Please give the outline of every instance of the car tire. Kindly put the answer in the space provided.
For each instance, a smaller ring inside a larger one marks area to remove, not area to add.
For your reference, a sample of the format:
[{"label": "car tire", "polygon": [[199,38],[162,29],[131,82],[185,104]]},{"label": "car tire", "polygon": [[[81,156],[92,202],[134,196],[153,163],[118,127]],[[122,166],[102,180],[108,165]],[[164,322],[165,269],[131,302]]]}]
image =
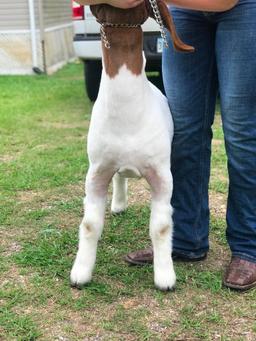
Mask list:
[{"label": "car tire", "polygon": [[84,70],[85,86],[88,97],[91,101],[95,101],[97,99],[100,83],[102,69],[102,65],[101,60],[92,60],[88,61],[84,61]]}]

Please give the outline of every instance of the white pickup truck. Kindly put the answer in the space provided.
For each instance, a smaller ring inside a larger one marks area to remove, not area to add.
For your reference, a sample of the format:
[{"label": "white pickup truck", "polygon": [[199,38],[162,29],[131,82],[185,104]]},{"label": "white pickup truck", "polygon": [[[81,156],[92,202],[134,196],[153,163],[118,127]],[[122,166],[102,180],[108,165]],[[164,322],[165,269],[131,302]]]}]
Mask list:
[{"label": "white pickup truck", "polygon": [[[73,0],[74,38],[74,47],[76,55],[84,62],[84,67],[85,85],[89,99],[94,102],[97,97],[99,88],[102,67],[101,58],[102,57],[101,50],[100,26],[96,21],[90,10],[89,6],[81,6]],[[163,43],[157,23],[153,19],[149,18],[143,25],[144,37],[144,52],[147,60],[146,71],[149,71],[149,79],[163,91],[161,64],[161,58]]]}]

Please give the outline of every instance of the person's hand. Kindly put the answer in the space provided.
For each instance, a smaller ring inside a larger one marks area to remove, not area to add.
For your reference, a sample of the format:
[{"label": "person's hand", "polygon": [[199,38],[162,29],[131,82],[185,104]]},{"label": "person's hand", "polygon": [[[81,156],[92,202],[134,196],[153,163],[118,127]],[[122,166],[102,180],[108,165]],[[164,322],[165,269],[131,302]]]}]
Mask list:
[{"label": "person's hand", "polygon": [[135,7],[142,3],[145,0],[109,0],[105,2],[112,6],[122,8],[122,9],[126,9],[130,8]]}]

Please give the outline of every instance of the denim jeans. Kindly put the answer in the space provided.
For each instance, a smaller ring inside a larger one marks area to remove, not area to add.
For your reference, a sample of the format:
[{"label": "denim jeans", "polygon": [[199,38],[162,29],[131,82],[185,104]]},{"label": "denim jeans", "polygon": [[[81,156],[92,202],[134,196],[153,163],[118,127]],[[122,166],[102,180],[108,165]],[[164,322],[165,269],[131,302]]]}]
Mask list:
[{"label": "denim jeans", "polygon": [[175,251],[190,256],[197,256],[209,250],[209,220],[208,189],[210,170],[210,166],[212,131],[211,126],[213,122],[217,91],[220,95],[221,109],[226,151],[228,160],[229,186],[227,209],[227,240],[233,255],[256,263],[256,0],[240,0],[234,8],[228,11],[216,13],[188,10],[170,7],[178,34],[184,42],[195,47],[196,51],[188,54],[174,52],[169,36],[169,48],[165,48],[163,54],[163,75],[165,89],[172,113],[174,122],[174,138],[172,148],[172,170],[174,182],[174,189],[172,203],[174,210],[174,233],[173,246]]}]

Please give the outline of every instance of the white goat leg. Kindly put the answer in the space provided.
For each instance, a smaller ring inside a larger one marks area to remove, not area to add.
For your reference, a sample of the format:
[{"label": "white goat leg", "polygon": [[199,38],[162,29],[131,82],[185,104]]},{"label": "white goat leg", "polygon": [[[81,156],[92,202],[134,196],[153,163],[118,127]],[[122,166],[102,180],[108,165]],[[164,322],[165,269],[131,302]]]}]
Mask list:
[{"label": "white goat leg", "polygon": [[112,213],[117,214],[122,212],[126,210],[127,206],[127,189],[128,179],[119,175],[120,174],[116,173],[113,178],[113,194],[112,198],[111,209]]},{"label": "white goat leg", "polygon": [[172,180],[171,173],[164,177],[152,177],[148,180],[151,186],[152,192],[151,214],[150,221],[150,236],[152,241],[154,257],[154,278],[155,286],[161,290],[170,290],[175,286],[176,278],[171,255],[172,251],[172,232],[173,228],[172,217],[172,208],[170,203],[172,192]]},{"label": "white goat leg", "polygon": [[152,202],[152,209],[150,227],[150,234],[152,242],[154,255],[154,280],[156,287],[162,290],[169,290],[173,288],[175,284],[176,280],[176,276],[174,271],[172,257],[171,258],[172,244],[172,222],[171,215],[172,211],[170,205],[165,205],[161,203]]},{"label": "white goat leg", "polygon": [[89,170],[86,179],[86,196],[84,200],[84,206],[85,214],[80,226],[79,235],[79,245],[77,254],[70,276],[71,284],[75,286],[81,286],[89,282],[90,282],[96,259],[97,244],[102,232],[104,224],[104,218],[108,183],[109,182],[106,177],[99,177]]}]

